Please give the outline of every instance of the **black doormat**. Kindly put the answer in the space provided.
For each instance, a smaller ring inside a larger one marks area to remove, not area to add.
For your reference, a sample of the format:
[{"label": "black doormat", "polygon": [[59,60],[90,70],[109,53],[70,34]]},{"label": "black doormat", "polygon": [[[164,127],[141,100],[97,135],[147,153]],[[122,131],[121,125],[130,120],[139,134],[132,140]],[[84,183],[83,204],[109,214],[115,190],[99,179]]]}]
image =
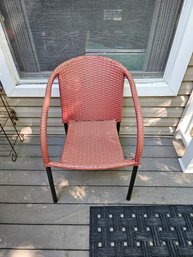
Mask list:
[{"label": "black doormat", "polygon": [[90,257],[169,257],[193,257],[193,205],[188,205],[184,206],[180,205],[166,205],[162,206],[118,206],[96,207],[90,207]]}]

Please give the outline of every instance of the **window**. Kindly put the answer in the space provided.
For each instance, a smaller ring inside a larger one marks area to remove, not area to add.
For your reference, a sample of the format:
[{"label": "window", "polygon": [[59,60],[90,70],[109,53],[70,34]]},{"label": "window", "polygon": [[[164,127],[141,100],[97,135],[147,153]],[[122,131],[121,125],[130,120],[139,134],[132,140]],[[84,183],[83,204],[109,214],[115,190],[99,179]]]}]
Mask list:
[{"label": "window", "polygon": [[27,72],[38,72],[51,71],[60,63],[75,56],[86,54],[97,54],[106,55],[118,60],[125,64],[130,71],[163,72],[167,60],[168,54],[175,30],[183,1],[179,1],[169,0],[165,1],[145,0],[124,0],[120,1],[114,0],[102,0],[98,1],[84,0],[75,0],[67,1],[59,0],[55,1],[49,0],[45,1],[39,0],[26,0],[22,1],[2,0],[1,5],[5,22],[5,28],[13,53],[18,69],[23,76]]},{"label": "window", "polygon": [[[101,0],[97,1],[91,0],[58,0],[54,1],[50,0],[21,0],[17,1],[9,0],[1,0],[0,5],[3,18],[1,35],[4,39],[1,47],[4,60],[7,64],[8,74],[10,71],[10,61],[15,74],[14,79],[19,86],[24,86],[31,85],[35,86],[42,82],[44,77],[48,75],[58,64],[72,57],[85,54],[88,55],[99,55],[108,56],[120,61],[134,74],[136,81],[143,84],[140,90],[144,92],[144,85],[149,83],[149,85],[162,89],[159,94],[162,94],[168,85],[172,72],[168,75],[171,68],[171,63],[177,58],[176,49],[182,46],[182,42],[179,37],[185,34],[183,30],[191,18],[192,0],[125,0],[121,1],[113,0]],[[181,20],[181,30],[176,41],[174,39],[179,19],[183,6],[184,10]],[[189,54],[188,52],[184,58],[186,64]],[[175,93],[169,89],[168,93],[163,93],[170,95]],[[176,44],[176,48],[171,52],[171,46]],[[180,72],[183,73],[185,68],[183,67]],[[173,59],[168,57],[173,55]],[[169,68],[167,68],[169,62]]]}]

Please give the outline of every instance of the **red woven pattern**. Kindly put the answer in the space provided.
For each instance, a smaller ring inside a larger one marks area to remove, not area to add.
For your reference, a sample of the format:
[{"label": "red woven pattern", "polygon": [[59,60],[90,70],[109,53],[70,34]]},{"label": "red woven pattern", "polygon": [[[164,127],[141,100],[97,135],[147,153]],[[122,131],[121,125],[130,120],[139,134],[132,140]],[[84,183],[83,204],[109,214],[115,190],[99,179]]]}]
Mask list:
[{"label": "red woven pattern", "polygon": [[97,56],[98,57],[90,56],[85,56],[83,57],[78,57],[66,62],[57,68],[59,75],[60,93],[62,110],[63,122],[68,122],[72,120],[86,121],[91,120],[114,120],[121,121],[123,90],[123,85],[124,75],[117,63],[109,59]]},{"label": "red woven pattern", "polygon": [[[43,160],[46,167],[59,167],[73,169],[107,169],[132,165],[139,165],[141,159],[144,141],[144,134],[142,113],[135,85],[131,75],[124,66],[117,62],[104,57],[94,56],[81,56],[68,61],[58,66],[53,72],[50,77],[47,85],[45,97],[41,115],[40,138],[41,148]],[[50,161],[48,150],[47,135],[47,123],[48,111],[50,103],[52,85],[55,77],[59,77],[63,122],[69,123],[69,130],[66,143],[64,149],[60,162],[54,162]],[[128,79],[130,87],[136,115],[137,135],[136,153],[134,160],[124,160],[116,129],[116,121],[121,121],[121,116],[124,80],[125,76]]]},{"label": "red woven pattern", "polygon": [[[64,167],[69,169],[88,170],[97,170],[114,168],[119,167],[124,167],[129,166],[128,160],[125,162],[118,136],[115,121],[93,121],[89,122],[83,121],[84,122],[71,121],[69,124],[68,132],[60,163],[61,164],[55,165],[52,163],[48,164],[51,166],[60,167]],[[134,164],[132,160],[130,165]]]}]

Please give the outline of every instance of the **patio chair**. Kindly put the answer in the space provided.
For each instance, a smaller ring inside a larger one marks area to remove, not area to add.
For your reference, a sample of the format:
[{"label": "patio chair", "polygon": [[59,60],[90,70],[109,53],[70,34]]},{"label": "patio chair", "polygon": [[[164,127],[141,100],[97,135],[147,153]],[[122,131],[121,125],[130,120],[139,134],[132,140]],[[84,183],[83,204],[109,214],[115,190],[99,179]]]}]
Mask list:
[{"label": "patio chair", "polygon": [[[54,203],[58,201],[53,179],[51,167],[72,170],[105,170],[133,166],[131,178],[126,200],[130,200],[138,168],[141,159],[144,141],[143,126],[143,121],[141,109],[135,85],[131,75],[123,65],[115,61],[105,57],[95,56],[80,56],[67,61],[58,66],[52,73],[48,81],[41,115],[40,134],[40,140],[42,156],[47,173],[51,191]],[[59,162],[52,161],[49,156],[47,134],[47,124],[48,112],[51,96],[52,86],[54,79],[58,77],[62,115],[62,120],[67,136]],[[137,132],[135,156],[131,159],[125,161],[118,135],[119,132],[122,114],[123,87],[125,78],[128,80],[135,109]]]}]

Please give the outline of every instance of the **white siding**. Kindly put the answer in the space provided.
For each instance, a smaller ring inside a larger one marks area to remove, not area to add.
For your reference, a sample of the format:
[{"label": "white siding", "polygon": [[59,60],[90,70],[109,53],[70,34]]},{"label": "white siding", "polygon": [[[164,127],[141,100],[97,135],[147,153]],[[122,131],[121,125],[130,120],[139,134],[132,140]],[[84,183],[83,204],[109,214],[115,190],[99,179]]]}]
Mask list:
[{"label": "white siding", "polygon": [[[192,57],[178,94],[178,96],[174,97],[140,97],[140,100],[144,117],[145,133],[147,135],[173,135],[184,110],[190,94],[193,88],[193,57]],[[34,134],[39,134],[39,122],[41,109],[43,98],[8,98],[8,101],[11,107],[13,107],[17,113],[19,120],[17,123],[18,128],[24,131],[28,131],[30,129],[24,129],[27,127],[31,127],[30,131]],[[121,129],[121,134],[135,134],[135,115],[134,110],[132,105],[132,101],[130,97],[125,97],[123,107],[123,119]],[[63,134],[64,132],[63,126],[61,122],[61,118],[60,103],[58,98],[53,98],[51,103],[51,107],[49,113],[50,116],[49,123],[48,133],[53,134]],[[13,130],[8,126],[7,130]]]}]

